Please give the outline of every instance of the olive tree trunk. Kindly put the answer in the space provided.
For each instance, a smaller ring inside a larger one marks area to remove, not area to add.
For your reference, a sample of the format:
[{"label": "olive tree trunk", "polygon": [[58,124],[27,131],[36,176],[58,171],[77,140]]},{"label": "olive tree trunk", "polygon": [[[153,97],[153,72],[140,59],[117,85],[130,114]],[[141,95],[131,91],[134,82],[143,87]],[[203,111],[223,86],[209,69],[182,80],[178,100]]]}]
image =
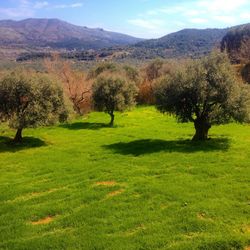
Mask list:
[{"label": "olive tree trunk", "polygon": [[16,143],[18,143],[22,142],[22,132],[23,128],[18,128],[14,139],[13,141]]},{"label": "olive tree trunk", "polygon": [[109,114],[111,118],[111,120],[109,124],[110,127],[113,127],[114,123],[114,117],[115,117],[113,113],[113,111],[109,113]]},{"label": "olive tree trunk", "polygon": [[195,129],[196,130],[195,135],[194,135],[192,140],[195,141],[203,141],[208,140],[208,132],[211,127],[211,124],[205,120],[203,119],[199,119],[197,118],[194,123]]}]

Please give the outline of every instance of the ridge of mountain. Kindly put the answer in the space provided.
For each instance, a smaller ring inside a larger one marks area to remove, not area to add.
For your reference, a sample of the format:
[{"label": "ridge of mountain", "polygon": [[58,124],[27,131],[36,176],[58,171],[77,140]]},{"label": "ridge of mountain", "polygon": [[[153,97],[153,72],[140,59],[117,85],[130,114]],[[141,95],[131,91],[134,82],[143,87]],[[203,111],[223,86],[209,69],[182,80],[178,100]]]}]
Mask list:
[{"label": "ridge of mountain", "polygon": [[22,47],[44,47],[74,49],[97,49],[115,46],[120,46],[134,44],[142,40],[141,39],[115,32],[106,31],[100,28],[89,28],[85,26],[83,27],[71,24],[67,22],[56,19],[43,19],[29,18],[21,21],[5,20],[0,20],[0,46],[2,45]]}]

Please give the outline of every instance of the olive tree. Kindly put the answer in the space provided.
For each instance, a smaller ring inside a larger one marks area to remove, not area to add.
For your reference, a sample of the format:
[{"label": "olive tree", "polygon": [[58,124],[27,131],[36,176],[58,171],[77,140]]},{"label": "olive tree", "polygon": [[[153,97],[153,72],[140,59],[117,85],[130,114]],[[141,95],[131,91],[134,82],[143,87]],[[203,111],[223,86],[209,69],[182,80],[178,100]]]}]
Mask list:
[{"label": "olive tree", "polygon": [[196,130],[193,140],[204,140],[208,139],[208,132],[213,124],[223,124],[235,120],[241,122],[245,121],[249,113],[249,90],[244,89],[237,81],[234,72],[231,67],[230,63],[225,54],[219,54],[214,53],[200,60],[191,62],[184,68],[179,70],[174,74],[162,80],[156,90],[156,94],[157,108],[163,112],[167,112],[176,116],[179,122],[193,122]]},{"label": "olive tree", "polygon": [[132,83],[118,76],[111,76],[107,75],[105,76],[101,76],[97,78],[93,85],[93,97],[94,107],[99,111],[103,111],[109,114],[111,118],[110,126],[113,126],[114,122],[114,111],[123,111],[132,106],[135,105],[135,98],[137,90],[135,84]]},{"label": "olive tree", "polygon": [[118,74],[125,78],[131,82],[136,83],[138,83],[139,79],[139,73],[136,68],[133,67],[129,65],[124,65],[122,66],[116,63],[110,62],[105,62],[99,64],[95,67],[91,69],[90,70],[87,77],[88,80],[92,80],[95,79],[104,74]]},{"label": "olive tree", "polygon": [[64,103],[63,90],[48,77],[38,74],[34,75],[34,74],[29,75],[22,72],[8,74],[0,80],[0,121],[9,121],[9,126],[17,130],[14,140],[14,142],[22,142],[22,132],[24,128],[33,127],[44,125],[51,124],[58,120],[64,120],[67,116],[67,112]]}]

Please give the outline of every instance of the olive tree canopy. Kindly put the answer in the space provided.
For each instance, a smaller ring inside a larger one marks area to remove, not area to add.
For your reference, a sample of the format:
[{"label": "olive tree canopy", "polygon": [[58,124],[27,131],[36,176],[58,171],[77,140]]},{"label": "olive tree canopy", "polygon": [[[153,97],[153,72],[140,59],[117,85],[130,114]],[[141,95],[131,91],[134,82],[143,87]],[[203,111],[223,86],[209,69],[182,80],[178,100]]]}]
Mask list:
[{"label": "olive tree canopy", "polygon": [[114,111],[123,111],[130,107],[135,105],[135,98],[137,90],[135,84],[129,82],[123,78],[113,75],[104,75],[97,78],[93,85],[93,100],[95,108],[99,111],[103,111],[109,114],[111,118],[110,125],[111,127],[114,123]]},{"label": "olive tree canopy", "polygon": [[156,94],[157,108],[163,112],[167,112],[176,116],[179,122],[193,122],[196,130],[193,140],[204,140],[208,139],[208,132],[213,124],[221,124],[229,122],[233,120],[240,122],[243,122],[249,119],[249,89],[245,88],[238,83],[229,61],[225,54],[216,54],[215,52],[208,56],[198,61],[192,61],[189,65],[164,79],[161,82],[156,90]]},{"label": "olive tree canopy", "polygon": [[51,124],[58,120],[65,120],[67,117],[67,112],[64,103],[63,91],[59,86],[46,76],[39,74],[29,74],[17,71],[19,72],[8,74],[0,80],[0,120],[4,121],[8,121],[11,128],[17,129],[16,135],[14,141],[19,143],[22,139],[22,129],[29,127],[35,127],[43,125]]}]

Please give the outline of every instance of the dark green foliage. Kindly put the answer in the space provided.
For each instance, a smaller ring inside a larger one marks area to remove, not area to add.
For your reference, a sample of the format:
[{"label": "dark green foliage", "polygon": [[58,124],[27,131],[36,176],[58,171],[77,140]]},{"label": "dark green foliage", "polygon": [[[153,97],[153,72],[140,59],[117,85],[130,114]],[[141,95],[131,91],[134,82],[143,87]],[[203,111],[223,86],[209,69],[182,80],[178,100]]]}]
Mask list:
[{"label": "dark green foliage", "polygon": [[135,105],[135,98],[137,89],[135,85],[123,79],[118,77],[106,76],[100,76],[95,82],[93,86],[93,99],[95,108],[99,111],[103,111],[108,113],[111,117],[110,126],[113,126],[114,120],[114,111],[123,111],[130,107]]},{"label": "dark green foliage", "polygon": [[160,111],[169,113],[175,115],[180,122],[194,122],[196,133],[193,139],[196,140],[204,140],[208,139],[208,131],[213,124],[221,124],[229,122],[233,119],[242,122],[246,121],[249,117],[249,90],[240,86],[237,82],[230,64],[225,54],[220,54],[212,53],[211,55],[201,60],[191,62],[188,66],[181,70],[179,70],[173,75],[169,76],[162,81],[156,91],[156,97],[157,107]]},{"label": "dark green foliage", "polygon": [[[116,47],[111,47],[98,49],[82,50],[67,51],[61,52],[57,52],[60,57],[64,59],[71,59],[81,61],[93,61],[98,60],[101,58],[104,60],[108,59],[117,53],[117,52],[122,54],[118,58],[120,59],[126,57],[127,49],[127,47],[120,47],[114,46]],[[30,50],[32,51],[21,53],[16,57],[16,61],[19,62],[23,62],[31,60],[37,60],[47,58],[51,58],[54,56],[50,53],[41,51],[34,51]]]},{"label": "dark green foliage", "polygon": [[111,62],[104,62],[106,63],[102,63],[98,65],[94,68],[89,71],[88,75],[88,79],[93,79],[97,77],[101,74],[105,72],[109,72],[110,73],[116,72],[118,70],[118,66],[115,64]]},{"label": "dark green foliage", "polygon": [[60,87],[47,77],[40,75],[32,75],[30,76],[21,72],[12,73],[4,77],[0,82],[0,118],[9,122],[10,127],[18,130],[14,141],[20,142],[22,138],[22,129],[29,127],[34,127],[51,124],[58,120],[62,121],[67,119],[67,112],[64,103],[63,91]]},{"label": "dark green foliage", "polygon": [[16,62],[23,62],[31,60],[37,60],[42,59],[49,58],[51,59],[52,57],[50,53],[46,52],[24,52],[26,53],[22,53],[16,58]]},{"label": "dark green foliage", "polygon": [[88,74],[88,79],[94,79],[98,77],[104,73],[115,74],[120,74],[126,79],[135,83],[139,81],[139,73],[136,68],[133,67],[128,65],[121,66],[118,64],[111,62],[105,62],[98,64],[98,65],[90,70]]}]

